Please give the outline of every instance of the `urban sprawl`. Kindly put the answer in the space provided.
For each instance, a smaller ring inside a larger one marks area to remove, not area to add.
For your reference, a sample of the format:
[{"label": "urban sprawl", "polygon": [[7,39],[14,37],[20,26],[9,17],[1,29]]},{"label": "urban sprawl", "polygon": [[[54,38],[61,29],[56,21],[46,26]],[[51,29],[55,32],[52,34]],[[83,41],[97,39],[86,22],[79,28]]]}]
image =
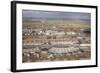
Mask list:
[{"label": "urban sprawl", "polygon": [[91,37],[91,31],[90,24],[88,24],[84,22],[80,21],[64,20],[33,20],[35,21],[23,22],[22,33],[22,61],[23,63],[34,62],[39,62],[60,61],[79,60],[86,60],[91,58]]}]

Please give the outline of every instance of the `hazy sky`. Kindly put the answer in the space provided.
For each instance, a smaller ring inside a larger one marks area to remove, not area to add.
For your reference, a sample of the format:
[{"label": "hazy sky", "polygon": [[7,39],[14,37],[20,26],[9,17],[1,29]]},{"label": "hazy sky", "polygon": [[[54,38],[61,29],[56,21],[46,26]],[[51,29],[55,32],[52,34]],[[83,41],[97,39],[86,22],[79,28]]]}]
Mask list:
[{"label": "hazy sky", "polygon": [[25,21],[29,20],[40,19],[50,20],[49,19],[53,20],[51,19],[64,20],[78,20],[89,21],[90,23],[91,14],[90,13],[86,13],[72,12],[63,12],[49,11],[45,11],[31,10],[23,10],[22,12],[23,16],[22,14],[23,20],[27,20]]}]

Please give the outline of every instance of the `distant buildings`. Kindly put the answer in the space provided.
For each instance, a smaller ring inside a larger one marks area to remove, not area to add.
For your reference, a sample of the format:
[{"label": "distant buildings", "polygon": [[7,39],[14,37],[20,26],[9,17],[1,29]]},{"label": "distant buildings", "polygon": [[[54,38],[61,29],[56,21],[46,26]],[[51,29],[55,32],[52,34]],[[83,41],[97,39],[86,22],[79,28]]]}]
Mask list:
[{"label": "distant buildings", "polygon": [[[90,29],[86,29],[90,26],[88,25],[84,25],[84,23],[82,23],[76,24],[77,22],[75,24],[73,23],[69,24],[70,22],[67,23],[66,21],[61,21],[63,22],[57,21],[36,21],[24,23],[23,22],[22,38],[22,42],[23,48],[22,53],[23,51],[23,60],[24,58],[23,62],[31,62],[40,61],[55,60],[76,59],[80,59],[84,57],[90,58],[90,52],[91,52],[90,46],[91,46],[90,44],[91,40],[90,35],[91,37],[90,33]],[[89,55],[89,56],[85,56],[87,55],[86,54]],[[86,53],[85,55],[84,52]],[[81,54],[81,58],[80,56]]]}]

